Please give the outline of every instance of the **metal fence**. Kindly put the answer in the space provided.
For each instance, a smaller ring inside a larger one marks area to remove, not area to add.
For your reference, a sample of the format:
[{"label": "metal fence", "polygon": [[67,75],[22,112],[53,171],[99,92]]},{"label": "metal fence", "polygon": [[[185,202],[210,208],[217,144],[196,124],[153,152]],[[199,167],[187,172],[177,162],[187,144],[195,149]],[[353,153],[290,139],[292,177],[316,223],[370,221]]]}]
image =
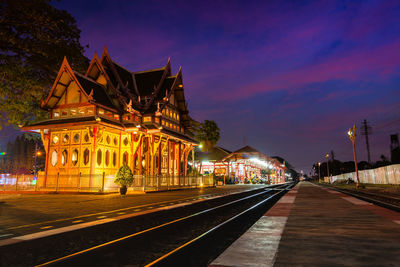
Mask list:
[{"label": "metal fence", "polygon": [[[74,192],[118,192],[120,186],[114,183],[115,176],[103,174],[83,174],[67,175],[61,174],[49,175],[39,174],[37,177],[33,175],[20,175],[0,174],[0,190],[7,191],[49,191],[56,192],[61,191],[65,192],[69,191]],[[187,188],[206,187],[214,185],[214,181],[212,176],[180,176],[158,175],[153,176],[139,175],[134,175],[133,183],[129,186],[128,191],[154,191],[169,190],[183,188]]]}]

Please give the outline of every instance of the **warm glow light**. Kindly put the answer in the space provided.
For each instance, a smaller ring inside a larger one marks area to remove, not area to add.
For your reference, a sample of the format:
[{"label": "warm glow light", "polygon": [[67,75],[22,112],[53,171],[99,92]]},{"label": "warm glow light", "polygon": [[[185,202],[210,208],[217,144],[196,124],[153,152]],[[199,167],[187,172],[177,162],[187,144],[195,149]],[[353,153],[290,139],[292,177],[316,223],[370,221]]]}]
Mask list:
[{"label": "warm glow light", "polygon": [[184,86],[181,84],[177,87],[182,88]]},{"label": "warm glow light", "polygon": [[201,145],[200,143],[199,148],[202,149],[203,147],[202,143]]},{"label": "warm glow light", "polygon": [[318,162],[319,167],[321,164],[321,162]]},{"label": "warm glow light", "polygon": [[37,156],[40,156],[42,154],[41,151],[37,151],[36,155],[37,153]]}]

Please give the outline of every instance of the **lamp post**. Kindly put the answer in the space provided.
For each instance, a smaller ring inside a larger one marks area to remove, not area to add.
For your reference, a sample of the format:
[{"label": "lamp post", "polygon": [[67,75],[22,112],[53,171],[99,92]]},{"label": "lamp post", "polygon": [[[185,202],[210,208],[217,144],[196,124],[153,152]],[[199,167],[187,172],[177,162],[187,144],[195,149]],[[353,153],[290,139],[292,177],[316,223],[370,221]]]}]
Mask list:
[{"label": "lamp post", "polygon": [[34,175],[36,178],[37,174],[37,157],[40,156],[41,156],[41,151],[39,149],[37,141],[35,143],[34,161]]},{"label": "lamp post", "polygon": [[318,175],[319,179],[319,180],[318,180],[320,184],[320,169],[321,162],[318,162],[318,173],[319,177]]},{"label": "lamp post", "polygon": [[330,175],[329,172],[329,155],[327,152],[325,156],[326,157],[327,165],[327,173],[328,179]]},{"label": "lamp post", "polygon": [[354,123],[353,128],[354,129],[349,128],[348,134],[350,139],[352,142],[353,147],[353,151],[355,167],[357,181],[356,186],[358,189],[359,185],[359,181],[358,168],[356,155],[355,144],[356,130],[356,126]]}]

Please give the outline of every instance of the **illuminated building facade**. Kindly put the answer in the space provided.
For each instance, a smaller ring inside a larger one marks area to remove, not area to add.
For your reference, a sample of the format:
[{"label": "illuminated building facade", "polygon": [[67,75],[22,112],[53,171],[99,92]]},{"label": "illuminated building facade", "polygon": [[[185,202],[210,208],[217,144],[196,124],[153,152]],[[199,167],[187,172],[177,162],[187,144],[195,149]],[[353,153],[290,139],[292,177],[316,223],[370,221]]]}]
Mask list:
[{"label": "illuminated building facade", "polygon": [[282,164],[277,160],[268,156],[249,146],[246,146],[233,152],[230,152],[222,148],[216,147],[209,153],[204,153],[199,156],[199,162],[197,166],[198,171],[203,174],[210,174],[214,173],[217,176],[225,176],[225,179],[235,179],[236,182],[244,182],[247,180],[252,182],[261,180],[260,178],[268,179],[268,182],[272,184],[283,183],[285,182],[285,171],[288,168]]},{"label": "illuminated building facade", "polygon": [[[198,144],[192,137],[188,112],[184,94],[181,69],[173,76],[171,72],[170,60],[164,67],[145,71],[132,72],[113,61],[105,48],[100,58],[95,54],[85,74],[74,71],[65,58],[47,98],[42,102],[41,107],[49,112],[48,120],[24,126],[22,130],[40,132],[46,152],[46,164],[42,186],[47,187],[60,182],[59,176],[71,178],[61,180],[65,187],[79,183],[78,187],[98,187],[102,182],[104,188],[104,177],[114,176],[121,165],[128,164],[136,175],[148,177],[174,177],[169,183],[181,183],[180,177],[185,177],[187,170],[187,155]],[[77,181],[74,177],[86,177]]]}]

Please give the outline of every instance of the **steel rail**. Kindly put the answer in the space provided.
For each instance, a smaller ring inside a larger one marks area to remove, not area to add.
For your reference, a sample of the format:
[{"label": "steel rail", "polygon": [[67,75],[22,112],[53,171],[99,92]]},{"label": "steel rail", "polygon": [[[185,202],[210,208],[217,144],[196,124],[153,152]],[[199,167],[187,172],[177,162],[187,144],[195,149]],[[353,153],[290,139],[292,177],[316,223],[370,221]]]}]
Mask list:
[{"label": "steel rail", "polygon": [[181,251],[191,245],[210,234],[215,232],[221,228],[222,227],[244,215],[252,211],[256,208],[265,203],[273,199],[277,196],[283,192],[287,190],[287,188],[283,189],[280,189],[280,191],[272,195],[261,201],[249,208],[230,218],[205,232],[193,239],[189,241],[175,249],[165,254],[161,257],[157,259],[152,262],[145,265],[145,267],[155,266],[153,265],[159,264],[166,260],[170,257]]},{"label": "steel rail", "polygon": [[[152,231],[179,222],[210,212],[248,199],[258,196],[262,194],[265,194],[271,191],[276,190],[276,186],[275,188],[267,188],[262,191],[246,197],[231,201],[227,203],[201,211],[192,214],[187,216],[158,225],[135,233],[127,235],[122,237],[99,245],[83,250],[61,257],[35,266],[38,267],[52,265],[59,263],[61,263],[74,258],[97,250],[117,243]],[[287,184],[284,185],[287,186]]]},{"label": "steel rail", "polygon": [[[343,193],[368,202],[372,203],[385,208],[399,212],[400,212],[400,206],[393,205],[393,204],[382,201],[372,198],[367,197],[356,193],[357,192],[352,192],[344,190],[339,189],[335,187],[324,185],[322,186],[324,186],[327,188]],[[382,198],[390,198],[385,196]],[[378,194],[377,197],[380,197]],[[364,193],[367,194],[369,193]]]}]

